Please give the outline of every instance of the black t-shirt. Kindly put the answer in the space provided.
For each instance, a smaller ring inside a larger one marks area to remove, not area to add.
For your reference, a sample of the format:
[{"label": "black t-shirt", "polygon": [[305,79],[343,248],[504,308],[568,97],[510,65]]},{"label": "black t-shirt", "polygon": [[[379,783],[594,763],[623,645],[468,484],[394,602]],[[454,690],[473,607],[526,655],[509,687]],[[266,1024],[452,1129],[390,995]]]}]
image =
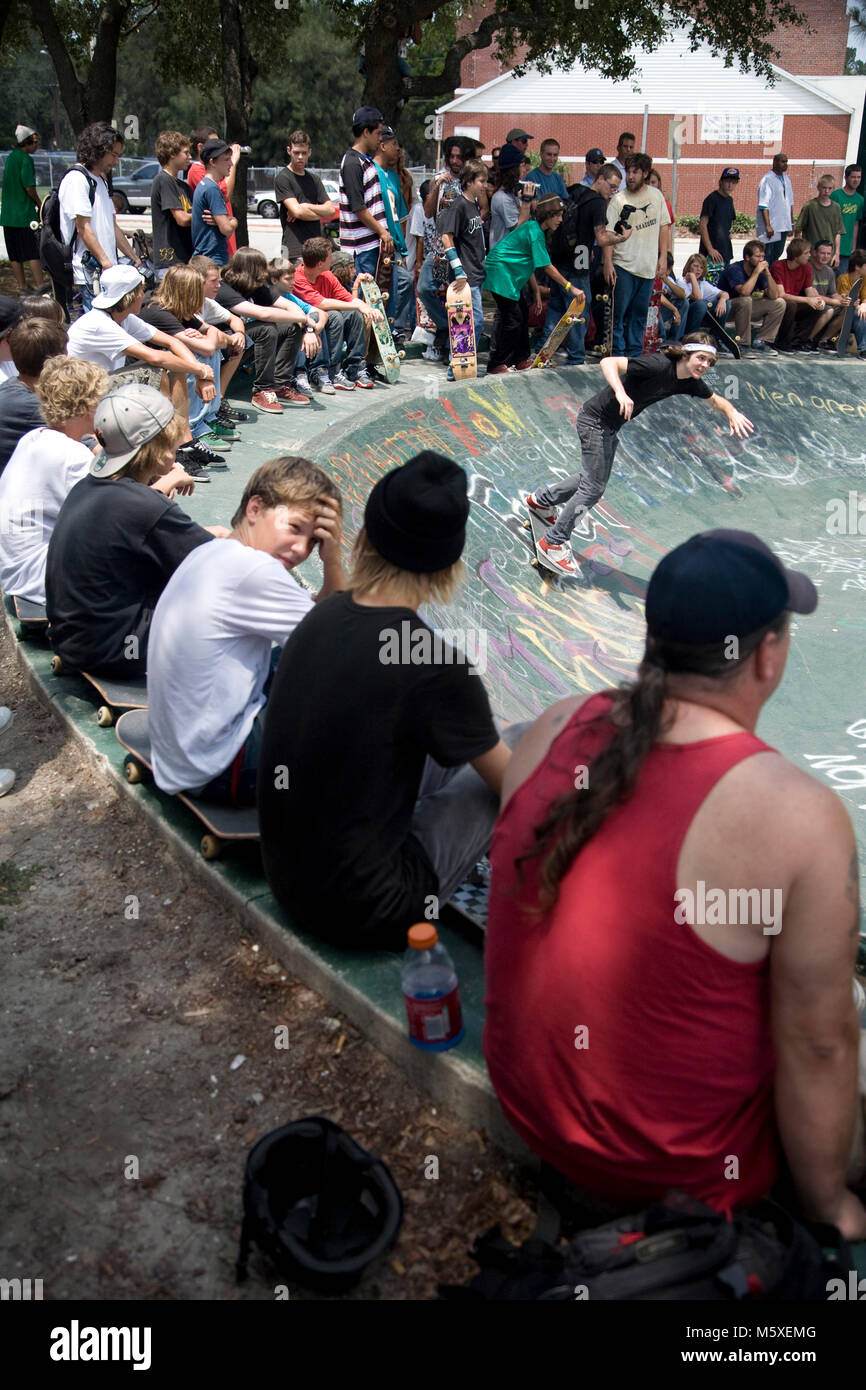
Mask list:
[{"label": "black t-shirt", "polygon": [[279,207],[279,214],[282,227],[282,242],[288,256],[297,258],[301,253],[303,243],[312,238],[322,236],[322,224],[320,220],[287,220],[288,216],[283,200],[290,196],[302,203],[320,205],[328,201],[328,196],[320,177],[308,171],[301,175],[296,174],[286,165],[276,176],[274,188]]},{"label": "black t-shirt", "polygon": [[138,316],[144,321],[158,330],[170,335],[176,335],[182,333],[185,329],[192,328],[202,331],[205,326],[201,318],[195,315],[188,319],[181,321],[173,314],[158,303],[152,301],[143,307]]},{"label": "black t-shirt", "polygon": [[282,295],[279,290],[269,284],[266,284],[258,287],[250,293],[249,297],[250,301],[262,307],[271,308]]},{"label": "black t-shirt", "polygon": [[441,216],[440,232],[453,237],[469,286],[478,286],[483,283],[486,251],[481,214],[476,205],[463,195],[449,204]]},{"label": "black t-shirt", "polygon": [[[446,767],[458,766],[488,752],[498,741],[483,680],[466,664],[410,663],[419,643],[432,640],[432,631],[411,609],[358,606],[347,591],[320,602],[302,621],[287,642],[268,701],[263,745],[260,753],[258,800],[264,867],[272,890],[293,922],[315,934],[359,945],[402,948],[408,926],[424,918],[426,896],[438,893],[437,877],[420,843],[408,832],[427,755]],[[400,647],[393,664],[382,659],[393,639]],[[274,769],[288,769],[288,787]]]},{"label": "black t-shirt", "polygon": [[708,217],[707,232],[711,245],[723,256],[726,263],[732,259],[733,251],[730,235],[735,209],[733,198],[724,196],[716,189],[704,199],[700,215]]},{"label": "black t-shirt", "polygon": [[[576,273],[589,273],[590,254],[595,243],[595,227],[606,227],[607,215],[607,204],[601,195],[585,187],[578,187],[572,195],[570,202],[565,205],[562,221],[550,240],[551,262],[560,273],[569,277]],[[581,270],[574,264],[577,247],[585,248],[585,268]]]},{"label": "black t-shirt", "polygon": [[44,425],[36,395],[16,377],[0,382],[0,474],[3,470],[22,436],[31,430]]},{"label": "black t-shirt", "polygon": [[174,264],[188,262],[192,255],[191,225],[180,227],[171,214],[171,209],[190,212],[192,207],[190,191],[187,185],[162,169],[153,180],[151,194],[152,232],[154,264],[157,270],[164,269]]},{"label": "black t-shirt", "polygon": [[117,676],[139,676],[145,672],[148,634],[154,607],[173,572],[194,548],[213,537],[163,494],[127,478],[113,481],[86,476],[73,487],[63,503],[49,543],[46,566],[46,607],[50,618],[52,646],[71,669],[94,671]]},{"label": "black t-shirt", "polygon": [[[714,393],[705,381],[690,377],[678,378],[676,372],[676,362],[662,353],[632,358],[622,379],[623,388],[634,403],[632,419],[649,406],[672,395],[683,394],[708,400]],[[581,413],[597,423],[602,423],[612,429],[618,429],[625,423],[612,387],[607,386],[584,403]]]}]

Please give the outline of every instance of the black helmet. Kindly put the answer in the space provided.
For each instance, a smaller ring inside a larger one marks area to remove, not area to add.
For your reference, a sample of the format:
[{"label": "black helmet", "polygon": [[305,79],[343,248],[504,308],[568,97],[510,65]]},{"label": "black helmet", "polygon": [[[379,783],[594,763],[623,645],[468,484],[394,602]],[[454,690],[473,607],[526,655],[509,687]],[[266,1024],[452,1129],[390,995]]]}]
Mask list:
[{"label": "black helmet", "polygon": [[366,1152],[339,1126],[323,1117],[306,1117],[266,1134],[253,1146],[247,1158],[244,1183],[244,1219],[237,1269],[237,1282],[246,1278],[249,1247],[253,1240],[271,1260],[276,1270],[301,1285],[334,1295],[355,1285],[366,1266],[392,1245],[401,1227],[403,1212],[402,1198],[386,1165]]}]

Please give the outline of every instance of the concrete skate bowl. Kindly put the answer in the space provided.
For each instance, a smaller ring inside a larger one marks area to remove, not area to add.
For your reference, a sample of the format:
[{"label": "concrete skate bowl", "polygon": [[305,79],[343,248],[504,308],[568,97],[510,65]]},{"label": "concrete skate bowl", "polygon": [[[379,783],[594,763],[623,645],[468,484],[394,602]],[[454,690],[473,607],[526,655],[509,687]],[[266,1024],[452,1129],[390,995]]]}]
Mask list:
[{"label": "concrete skate bowl", "polygon": [[653,407],[624,429],[605,498],[591,515],[588,532],[573,537],[581,574],[557,587],[530,566],[532,550],[519,499],[535,485],[580,467],[574,421],[580,402],[604,384],[598,369],[525,373],[446,386],[440,370],[417,395],[371,409],[351,425],[319,434],[307,447],[311,456],[329,469],[344,491],[347,535],[359,530],[369,489],[382,474],[426,447],[450,455],[466,469],[472,506],[465,554],[466,582],[450,608],[431,606],[426,615],[436,628],[467,634],[481,655],[495,711],[507,720],[532,717],[561,696],[614,684],[632,673],[642,650],[644,597],[649,576],[662,554],[697,531],[723,526],[755,531],[787,562],[808,572],[821,593],[817,615],[796,621],[785,680],[763,714],[759,733],[796,764],[809,770],[841,794],[855,823],[866,863],[866,475],[866,367],[835,360],[720,364],[709,377],[714,390],[734,401],[757,427],[746,443],[731,436],[723,419],[701,402],[680,398]]}]

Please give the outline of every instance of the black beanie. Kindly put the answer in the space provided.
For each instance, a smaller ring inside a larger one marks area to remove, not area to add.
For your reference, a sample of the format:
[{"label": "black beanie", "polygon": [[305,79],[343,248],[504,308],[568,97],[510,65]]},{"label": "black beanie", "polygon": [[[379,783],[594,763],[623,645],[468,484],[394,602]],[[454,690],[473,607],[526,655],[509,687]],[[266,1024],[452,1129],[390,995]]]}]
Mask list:
[{"label": "black beanie", "polygon": [[465,471],[448,458],[432,451],[423,451],[381,478],[372,489],[365,508],[365,528],[370,542],[382,557],[399,568],[416,573],[431,573],[447,568],[460,558],[465,542],[465,529],[469,511]]}]

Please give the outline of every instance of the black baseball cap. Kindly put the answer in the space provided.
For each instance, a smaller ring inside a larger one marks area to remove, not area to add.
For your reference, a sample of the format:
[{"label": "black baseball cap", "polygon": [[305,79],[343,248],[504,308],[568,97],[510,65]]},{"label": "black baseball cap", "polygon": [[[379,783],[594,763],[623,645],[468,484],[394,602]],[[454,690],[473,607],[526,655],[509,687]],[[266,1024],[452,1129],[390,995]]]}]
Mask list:
[{"label": "black baseball cap", "polygon": [[370,106],[363,106],[355,111],[352,118],[352,127],[361,126],[373,129],[383,122],[384,118],[382,114],[377,108]]},{"label": "black baseball cap", "polygon": [[805,573],[787,569],[769,547],[752,532],[721,529],[698,534],[669,552],[657,566],[649,582],[645,611],[648,634],[662,642],[696,647],[721,642],[732,636],[743,638],[772,622],[785,611],[807,615],[815,611],[819,600],[815,586]]},{"label": "black baseball cap", "polygon": [[226,142],[217,138],[206,140],[202,147],[200,157],[202,162],[205,166],[211,161],[218,158],[231,148]]},{"label": "black baseball cap", "polygon": [[739,181],[740,177],[740,172],[738,168],[731,166],[724,169],[720,177],[722,179],[730,179]]},{"label": "black baseball cap", "polygon": [[605,157],[601,149],[597,148],[590,149],[586,154],[584,162],[591,163],[605,163]]},{"label": "black baseball cap", "polygon": [[6,295],[0,295],[0,337],[2,337],[19,323],[23,317],[23,311],[17,299]]},{"label": "black baseball cap", "polygon": [[397,138],[394,128],[389,125],[383,125],[381,133],[381,142],[383,143]]}]

